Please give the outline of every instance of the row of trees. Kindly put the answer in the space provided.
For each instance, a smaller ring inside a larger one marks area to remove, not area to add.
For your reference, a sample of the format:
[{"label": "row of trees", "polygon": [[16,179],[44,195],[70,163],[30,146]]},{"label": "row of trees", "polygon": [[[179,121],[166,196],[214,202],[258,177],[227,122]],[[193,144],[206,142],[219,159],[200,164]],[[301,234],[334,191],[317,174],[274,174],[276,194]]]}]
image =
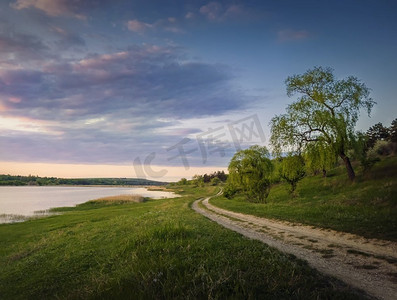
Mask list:
[{"label": "row of trees", "polygon": [[194,175],[191,181],[189,181],[185,178],[182,178],[178,183],[178,184],[185,185],[191,183],[195,184],[196,186],[200,186],[206,183],[209,183],[213,185],[218,185],[219,183],[226,182],[228,175],[223,171],[217,171],[209,174],[199,175]]},{"label": "row of trees", "polygon": [[256,146],[237,152],[232,159],[229,165],[229,176],[228,183],[225,189],[225,195],[230,196],[239,191],[243,192],[248,199],[258,202],[264,202],[269,193],[270,187],[275,178],[281,178],[290,184],[292,193],[296,189],[297,182],[303,178],[308,170],[314,172],[322,172],[325,177],[328,170],[333,167],[339,158],[343,161],[350,181],[355,181],[356,174],[351,162],[351,158],[359,158],[364,167],[373,165],[376,161],[369,156],[368,151],[376,145],[377,141],[383,141],[396,142],[397,119],[393,121],[390,128],[386,128],[379,123],[370,128],[366,134],[354,131],[361,109],[365,109],[369,116],[375,103],[370,96],[370,89],[356,78],[352,76],[339,80],[334,77],[333,70],[329,68],[316,67],[301,75],[295,75],[287,78],[285,82],[288,96],[298,95],[298,99],[287,107],[285,114],[275,116],[271,121],[271,137],[270,141],[275,159],[271,160],[269,152],[265,147]]},{"label": "row of trees", "polygon": [[28,185],[35,186],[60,185],[160,185],[167,184],[164,182],[160,182],[143,179],[135,178],[77,178],[75,179],[67,178],[45,177],[33,176],[32,175],[26,176],[0,175],[0,186],[24,186]]},{"label": "row of trees", "polygon": [[244,150],[238,151],[233,157],[228,167],[229,175],[224,191],[224,195],[229,198],[233,196],[237,193],[243,193],[246,197],[248,201],[252,202],[265,203],[270,191],[272,184],[279,182],[281,179],[290,184],[290,192],[293,194],[299,181],[306,175],[305,163],[303,157],[299,155],[289,155],[286,157],[281,157],[274,159],[270,159],[270,154],[267,148],[256,145]]}]

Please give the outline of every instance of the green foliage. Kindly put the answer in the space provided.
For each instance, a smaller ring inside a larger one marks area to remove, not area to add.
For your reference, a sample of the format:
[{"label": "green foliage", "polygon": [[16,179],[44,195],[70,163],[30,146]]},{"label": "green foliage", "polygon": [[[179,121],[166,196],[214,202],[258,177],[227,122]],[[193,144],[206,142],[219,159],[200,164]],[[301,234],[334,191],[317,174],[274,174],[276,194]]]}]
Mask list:
[{"label": "green foliage", "polygon": [[333,74],[333,70],[329,68],[316,67],[301,75],[295,75],[287,78],[286,83],[288,96],[299,94],[298,100],[287,106],[287,114],[276,116],[271,120],[271,142],[274,152],[279,155],[284,151],[293,152],[304,152],[310,143],[319,143],[327,145],[327,149],[343,159],[350,179],[354,181],[355,173],[346,154],[351,147],[351,139],[355,134],[354,128],[358,119],[360,109],[365,108],[369,114],[375,102],[369,96],[370,90],[356,78],[351,76],[338,81]]},{"label": "green foliage", "polygon": [[223,195],[227,198],[229,198],[229,199],[236,195],[238,191],[239,191],[237,187],[230,182],[230,180],[228,180],[228,181],[224,187],[223,191]]},{"label": "green foliage", "polygon": [[192,182],[194,186],[198,187],[199,186],[204,186],[204,184],[209,183],[212,185],[217,185],[222,182],[226,182],[228,175],[223,171],[217,171],[209,174],[205,173],[204,175],[194,175],[191,181]]},{"label": "green foliage", "polygon": [[269,157],[269,153],[266,147],[261,147],[256,145],[244,150],[238,151],[233,157],[228,168],[229,172],[228,185],[236,190],[241,190],[246,196],[248,201],[263,203],[268,195],[270,189],[272,172],[273,172],[273,165]]},{"label": "green foliage", "polygon": [[185,178],[181,178],[179,182],[178,183],[178,184],[183,185],[184,185],[188,184],[188,180]]},{"label": "green foliage", "polygon": [[208,174],[207,173],[203,175],[202,175],[204,183],[209,183],[214,178],[218,178],[221,182],[225,182],[227,179],[227,173],[226,175],[224,171],[218,171]]},{"label": "green foliage", "polygon": [[247,203],[244,196],[236,196],[230,199],[221,196],[210,200],[210,203],[225,209],[257,216],[278,219],[347,232],[358,234],[367,237],[397,241],[397,157],[389,156],[383,158],[371,169],[371,178],[365,178],[361,168],[357,167],[357,178],[355,184],[346,185],[346,178],[343,166],[339,166],[330,170],[326,180],[318,176],[307,176],[300,181],[297,188],[297,197],[292,198],[287,190],[289,184],[283,182],[272,187],[265,206],[254,203]]},{"label": "green foliage", "polygon": [[389,135],[389,140],[394,143],[397,143],[397,118],[393,120],[389,129],[390,137]]},{"label": "green foliage", "polygon": [[315,143],[311,143],[307,145],[303,154],[304,159],[307,170],[316,175],[318,172],[322,172],[325,177],[327,171],[334,167],[337,161],[337,157],[335,153],[331,147],[327,144],[323,142],[319,142]]},{"label": "green foliage", "polygon": [[217,177],[215,177],[211,179],[210,183],[212,186],[216,186],[221,183],[221,180]]},{"label": "green foliage", "polygon": [[390,132],[389,132],[388,128],[384,127],[382,123],[377,123],[368,129],[366,133],[367,139],[367,146],[368,148],[372,148],[378,140],[379,141],[383,141],[387,140],[390,136]]},{"label": "green foliage", "polygon": [[390,142],[382,140],[377,140],[373,147],[373,148],[368,151],[370,153],[375,156],[387,156],[392,154],[393,152],[393,144]]},{"label": "green foliage", "polygon": [[370,171],[377,162],[379,162],[381,157],[391,155],[396,153],[397,147],[397,143],[393,142],[393,134],[395,134],[395,129],[392,127],[397,125],[397,119],[394,120],[389,128],[384,127],[382,123],[378,123],[370,127],[365,134],[358,132],[355,139],[354,144],[354,157],[359,160],[361,165],[363,168],[363,172],[366,176],[370,176]]},{"label": "green foliage", "polygon": [[283,179],[290,185],[290,193],[292,194],[295,192],[298,182],[304,178],[306,173],[305,170],[305,165],[304,161],[302,157],[298,155],[289,155],[282,160],[279,170],[280,176]]},{"label": "green foliage", "polygon": [[197,174],[193,176],[192,181],[193,185],[197,187],[201,187],[204,186],[204,179],[202,175],[197,175]]}]

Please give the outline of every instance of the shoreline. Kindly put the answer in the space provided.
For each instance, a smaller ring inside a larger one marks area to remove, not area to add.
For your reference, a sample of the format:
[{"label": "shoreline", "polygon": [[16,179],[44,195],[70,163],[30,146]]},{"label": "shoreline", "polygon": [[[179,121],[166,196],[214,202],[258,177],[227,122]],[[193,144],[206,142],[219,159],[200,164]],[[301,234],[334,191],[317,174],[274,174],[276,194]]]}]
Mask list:
[{"label": "shoreline", "polygon": [[[87,199],[80,203],[75,204],[68,206],[63,205],[46,208],[35,210],[28,214],[18,212],[12,213],[4,212],[0,212],[0,225],[5,224],[9,224],[23,222],[34,219],[50,216],[59,213],[55,213],[50,210],[65,207],[74,207],[80,204],[86,203],[90,201],[94,201],[100,199],[108,197],[115,197],[128,195],[140,195],[139,191],[135,194],[132,190],[131,192],[124,194],[118,194],[107,196],[100,196]],[[130,185],[131,186],[123,185],[57,185],[37,186],[31,185],[33,186],[2,186],[7,188],[20,187],[27,188],[46,187],[67,188],[72,187],[95,188],[102,188],[135,189],[144,189],[148,192],[159,192],[172,193],[172,196],[163,196],[159,198],[156,198],[156,195],[148,196],[144,198],[156,199],[181,197],[172,190],[168,189],[163,186]]]}]

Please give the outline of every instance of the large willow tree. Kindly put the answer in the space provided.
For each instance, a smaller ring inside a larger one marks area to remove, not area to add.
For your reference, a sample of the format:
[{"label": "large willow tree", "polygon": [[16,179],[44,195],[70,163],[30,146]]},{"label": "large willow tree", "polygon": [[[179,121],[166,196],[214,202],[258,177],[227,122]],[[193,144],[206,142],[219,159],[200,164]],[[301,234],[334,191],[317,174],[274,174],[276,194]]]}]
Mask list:
[{"label": "large willow tree", "polygon": [[274,117],[271,121],[271,143],[276,153],[280,153],[284,151],[292,151],[305,152],[310,144],[315,143],[326,145],[328,150],[343,160],[350,180],[354,180],[356,176],[346,152],[352,148],[355,135],[355,127],[361,108],[365,108],[369,116],[375,102],[369,96],[370,90],[355,77],[350,76],[345,79],[337,80],[333,74],[333,70],[329,68],[316,67],[301,75],[296,75],[286,78],[287,96],[299,95],[299,99],[288,106],[285,114]]}]

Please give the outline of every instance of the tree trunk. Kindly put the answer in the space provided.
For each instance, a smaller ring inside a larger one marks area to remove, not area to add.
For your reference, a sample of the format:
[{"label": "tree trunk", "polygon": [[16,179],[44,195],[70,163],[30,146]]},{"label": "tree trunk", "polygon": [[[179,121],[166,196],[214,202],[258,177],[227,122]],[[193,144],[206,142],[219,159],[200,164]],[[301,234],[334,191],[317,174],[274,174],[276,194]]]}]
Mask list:
[{"label": "tree trunk", "polygon": [[353,182],[355,178],[355,173],[352,167],[349,157],[347,157],[344,152],[340,153],[340,156],[344,162],[348,175],[349,179]]}]

